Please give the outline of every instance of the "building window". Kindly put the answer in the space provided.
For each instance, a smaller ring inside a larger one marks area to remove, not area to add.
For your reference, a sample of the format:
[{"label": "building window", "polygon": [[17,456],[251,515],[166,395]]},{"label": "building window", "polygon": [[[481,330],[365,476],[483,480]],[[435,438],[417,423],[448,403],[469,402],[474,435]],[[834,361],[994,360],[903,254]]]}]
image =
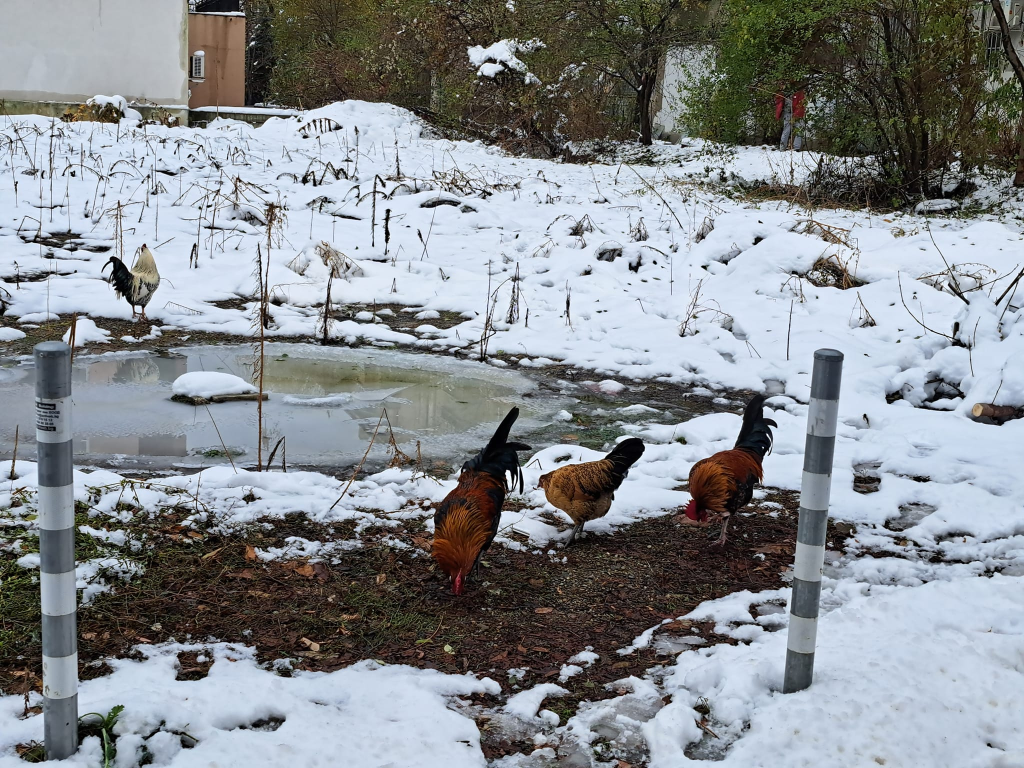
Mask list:
[{"label": "building window", "polygon": [[190,79],[201,81],[205,79],[205,53],[202,51],[196,51],[190,58],[190,64],[189,68],[190,74]]}]

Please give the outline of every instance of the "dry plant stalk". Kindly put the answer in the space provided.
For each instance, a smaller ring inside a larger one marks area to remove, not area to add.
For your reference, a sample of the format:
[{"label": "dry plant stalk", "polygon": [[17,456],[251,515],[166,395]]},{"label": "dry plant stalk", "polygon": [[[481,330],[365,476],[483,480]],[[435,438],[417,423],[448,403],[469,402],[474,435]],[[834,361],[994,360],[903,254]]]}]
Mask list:
[{"label": "dry plant stalk", "polygon": [[20,425],[16,425],[14,443],[10,471],[8,480],[13,481],[16,479],[16,473],[15,469],[19,442],[20,429]]},{"label": "dry plant stalk", "polygon": [[321,342],[323,346],[328,345],[330,335],[331,327],[333,323],[331,313],[331,292],[334,275],[334,271],[332,268],[328,274],[328,278],[326,288],[326,295],[321,317]]},{"label": "dry plant stalk", "polygon": [[264,424],[262,419],[264,386],[265,354],[265,332],[269,325],[268,309],[269,305],[269,293],[267,284],[269,276],[269,248],[265,266],[260,244],[257,244],[256,266],[254,273],[257,285],[257,303],[254,311],[253,326],[258,334],[258,341],[254,344],[253,383],[258,387],[259,397],[257,401],[258,433],[257,447],[258,455],[257,471],[262,471],[263,429]]}]

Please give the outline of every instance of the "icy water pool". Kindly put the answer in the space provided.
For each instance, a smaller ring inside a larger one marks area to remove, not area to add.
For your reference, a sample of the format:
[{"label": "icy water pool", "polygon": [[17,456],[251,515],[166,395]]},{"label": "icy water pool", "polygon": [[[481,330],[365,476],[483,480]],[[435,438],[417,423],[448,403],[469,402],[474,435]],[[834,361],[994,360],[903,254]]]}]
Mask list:
[{"label": "icy water pool", "polygon": [[[535,397],[536,384],[525,376],[478,363],[385,350],[319,348],[311,345],[271,344],[267,346],[264,386],[270,397],[264,404],[264,458],[283,435],[289,464],[323,467],[352,465],[362,457],[385,407],[399,448],[415,458],[418,440],[425,459],[453,458],[478,449],[512,405],[522,409],[514,434],[548,423],[561,406],[556,399]],[[173,380],[189,371],[220,371],[250,378],[253,356],[250,346],[184,348],[167,353],[124,353],[76,358],[73,368],[73,417],[75,462],[156,469],[226,463],[222,442],[240,464],[254,465],[258,454],[256,402],[230,402],[197,407],[171,401]],[[34,367],[31,362],[10,362],[0,372],[0,450],[8,459],[12,453],[16,426],[20,427],[19,457],[34,460]],[[379,432],[370,460],[385,459],[388,436],[386,423]]]}]

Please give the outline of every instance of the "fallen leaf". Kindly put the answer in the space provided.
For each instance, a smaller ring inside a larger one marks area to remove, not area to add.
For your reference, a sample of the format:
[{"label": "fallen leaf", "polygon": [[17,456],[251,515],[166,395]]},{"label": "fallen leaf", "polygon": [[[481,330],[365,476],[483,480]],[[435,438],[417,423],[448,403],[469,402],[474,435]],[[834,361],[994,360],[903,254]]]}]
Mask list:
[{"label": "fallen leaf", "polygon": [[688,620],[679,620],[667,623],[662,626],[662,630],[675,631],[680,631],[689,630],[692,626],[693,622]]},{"label": "fallen leaf", "polygon": [[453,655],[455,652],[454,648],[449,644],[446,644],[443,649],[446,653]]},{"label": "fallen leaf", "polygon": [[228,574],[229,578],[244,579],[254,579],[256,574],[250,569],[247,568],[235,573]]},{"label": "fallen leaf", "polygon": [[519,645],[518,644],[517,649],[519,653],[524,654],[528,652],[528,650],[525,646]]},{"label": "fallen leaf", "polygon": [[508,650],[506,650],[488,660],[491,662],[496,662],[501,661],[507,659],[508,654]]},{"label": "fallen leaf", "polygon": [[87,640],[94,640],[97,636],[95,632],[86,632],[81,635],[82,639]]},{"label": "fallen leaf", "polygon": [[312,578],[315,574],[313,567],[307,563],[300,566],[294,568],[294,570],[297,574],[306,578]]},{"label": "fallen leaf", "polygon": [[431,540],[423,537],[414,536],[412,539],[414,545],[422,549],[430,550],[431,546]]},{"label": "fallen leaf", "polygon": [[324,581],[328,580],[330,576],[330,570],[323,562],[319,562],[312,565],[315,575],[319,580]]},{"label": "fallen leaf", "polygon": [[548,653],[550,652],[548,648],[542,647],[533,647],[531,650],[535,652],[542,653]]},{"label": "fallen leaf", "polygon": [[144,637],[139,636],[135,636],[135,640],[141,643],[145,643],[148,644],[153,642],[149,639]]},{"label": "fallen leaf", "polygon": [[222,551],[225,547],[221,547],[208,553],[201,558],[203,560],[208,560],[214,557]]},{"label": "fallen leaf", "polygon": [[303,637],[298,641],[314,652],[318,652],[320,649],[320,644],[316,642],[312,641],[305,637]]},{"label": "fallen leaf", "polygon": [[783,554],[792,551],[793,549],[792,545],[784,543],[777,544],[767,544],[759,547],[758,552],[764,554]]},{"label": "fallen leaf", "polygon": [[536,608],[535,611],[536,614],[548,614],[555,610],[551,607],[542,607],[540,608]]},{"label": "fallen leaf", "polygon": [[195,531],[189,531],[188,536],[194,539],[202,539],[203,537],[204,536],[200,533]]},{"label": "fallen leaf", "polygon": [[537,587],[541,587],[544,585],[544,581],[541,579],[530,579],[529,582],[532,586]]},{"label": "fallen leaf", "polygon": [[248,561],[256,561],[258,558],[256,551],[254,547],[250,545],[246,545],[245,559]]},{"label": "fallen leaf", "polygon": [[630,666],[630,662],[625,661],[619,662],[612,665],[612,669],[619,669],[626,668]]},{"label": "fallen leaf", "polygon": [[376,578],[376,584],[381,585],[385,583],[387,576],[385,573],[379,573]]}]

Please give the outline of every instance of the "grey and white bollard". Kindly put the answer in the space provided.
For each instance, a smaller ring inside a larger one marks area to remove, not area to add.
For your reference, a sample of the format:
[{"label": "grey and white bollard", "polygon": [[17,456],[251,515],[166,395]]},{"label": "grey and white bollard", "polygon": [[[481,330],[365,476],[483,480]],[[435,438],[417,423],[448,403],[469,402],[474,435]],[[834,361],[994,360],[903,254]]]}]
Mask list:
[{"label": "grey and white bollard", "polygon": [[78,747],[78,704],[77,605],[74,540],[75,534],[72,465],[71,392],[71,348],[63,342],[43,342],[34,348],[36,375],[36,432],[39,486],[39,533],[42,624],[44,744],[47,759],[64,759],[75,753]]},{"label": "grey and white bollard", "polygon": [[794,571],[783,693],[805,690],[812,681],[822,573],[824,559],[829,502],[843,359],[843,353],[830,348],[815,351],[805,448]]}]

